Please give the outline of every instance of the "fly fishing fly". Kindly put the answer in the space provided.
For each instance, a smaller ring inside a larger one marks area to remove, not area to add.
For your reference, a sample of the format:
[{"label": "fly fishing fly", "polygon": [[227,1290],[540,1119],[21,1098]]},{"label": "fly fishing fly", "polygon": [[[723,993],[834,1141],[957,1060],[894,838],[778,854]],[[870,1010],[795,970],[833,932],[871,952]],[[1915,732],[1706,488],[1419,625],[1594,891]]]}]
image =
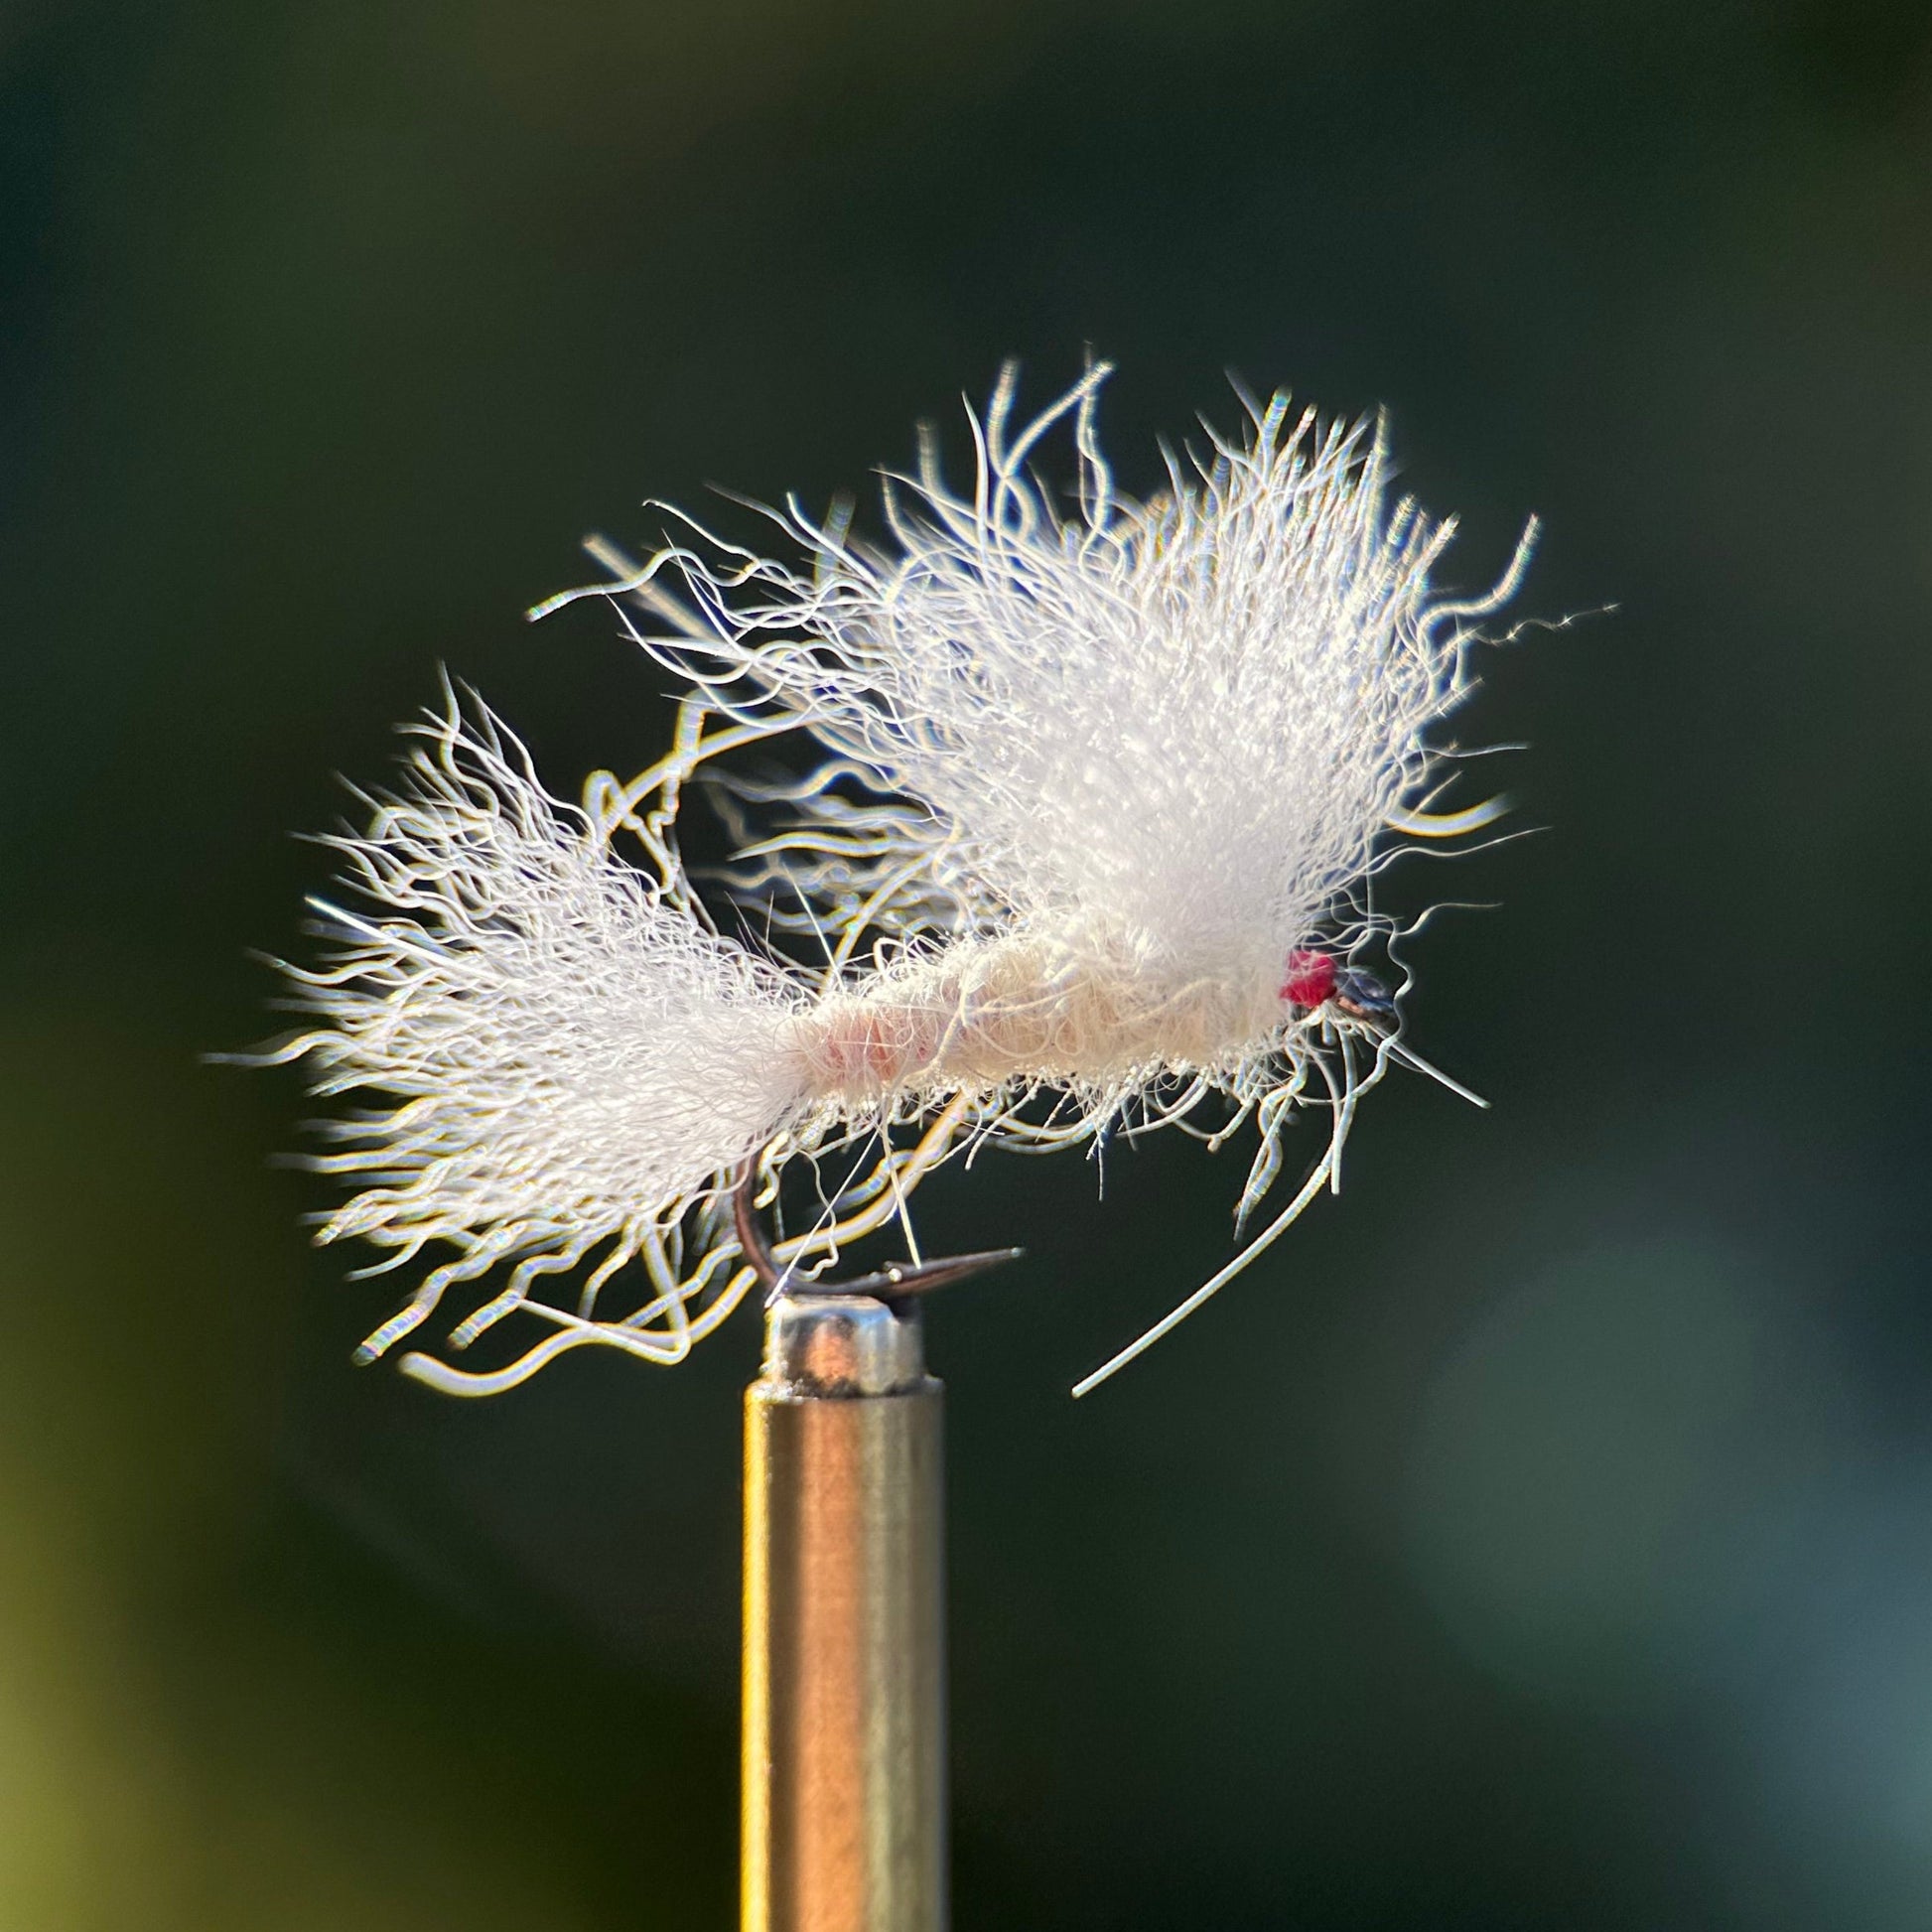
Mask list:
[{"label": "fly fishing fly", "polygon": [[[1391,496],[1384,431],[1245,398],[1241,432],[1166,458],[1166,485],[1142,501],[1120,492],[1097,440],[1100,364],[1040,415],[1019,421],[1013,369],[969,421],[975,461],[964,491],[949,485],[929,430],[911,473],[885,480],[882,542],[856,536],[848,507],[816,520],[793,499],[768,513],[788,562],[739,546],[669,507],[670,539],[639,564],[593,539],[609,580],[549,601],[613,598],[637,645],[687,689],[669,752],[634,778],[596,773],[573,805],[544,788],[520,743],[477,700],[450,694],[360,827],[335,836],[350,892],[315,903],[327,957],[285,967],[307,1025],[261,1059],[305,1062],[318,1094],[360,1096],[312,1165],[355,1184],[318,1238],[360,1237],[387,1252],[372,1273],[439,1258],[361,1351],[372,1359],[424,1325],[450,1290],[504,1271],[500,1287],[447,1335],[457,1354],[512,1314],[544,1324],[519,1358],[483,1373],[411,1351],[402,1366],[456,1394],[507,1389],[565,1350],[591,1343],[675,1362],[759,1283],[820,1276],[857,1237],[898,1219],[930,1171],[987,1143],[1045,1153],[1174,1126],[1218,1149],[1251,1124],[1258,1141],[1235,1216],[1244,1233],[1281,1174],[1287,1128],[1305,1108],[1325,1114],[1325,1143],[1301,1185],[1222,1270],[1075,1389],[1093,1388],[1251,1263],[1339,1175],[1358,1102],[1398,1064],[1444,1079],[1403,1037],[1407,971],[1371,972],[1401,934],[1372,897],[1377,873],[1417,841],[1463,841],[1494,823],[1503,801],[1440,810],[1449,750],[1431,734],[1470,691],[1469,656],[1527,565],[1534,524],[1489,592],[1459,599],[1431,586],[1454,526]],[[679,819],[700,779],[741,838],[723,893],[757,916],[729,923],[701,897],[680,850]],[[820,1175],[813,1218],[767,1248],[755,1220],[793,1163]],[[752,780],[732,756],[788,734],[817,748],[816,767],[792,781]],[[1056,492],[1036,467],[1051,435],[1070,436],[1072,487]]]}]

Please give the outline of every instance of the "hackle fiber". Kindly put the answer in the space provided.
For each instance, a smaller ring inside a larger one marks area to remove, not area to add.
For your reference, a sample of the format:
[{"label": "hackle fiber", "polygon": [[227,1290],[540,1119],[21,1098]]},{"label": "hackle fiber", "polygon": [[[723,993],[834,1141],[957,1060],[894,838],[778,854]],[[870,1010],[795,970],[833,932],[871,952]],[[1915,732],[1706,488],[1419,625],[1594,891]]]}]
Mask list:
[{"label": "hackle fiber", "polygon": [[[479,705],[449,701],[361,831],[338,837],[357,905],[322,904],[328,963],[287,969],[313,1025],[268,1057],[306,1061],[318,1092],[375,1095],[316,1164],[361,1183],[320,1237],[364,1236],[406,1263],[432,1242],[454,1250],[365,1347],[375,1354],[421,1323],[450,1285],[508,1267],[504,1287],[451,1335],[460,1348],[517,1309],[553,1331],[508,1367],[473,1375],[419,1353],[405,1367],[462,1393],[508,1387],[563,1348],[596,1341],[667,1361],[720,1321],[753,1282],[719,1202],[751,1162],[769,1188],[785,1161],[873,1150],[778,1253],[805,1272],[894,1215],[936,1162],[987,1137],[1044,1149],[1174,1122],[1217,1144],[1251,1116],[1262,1138],[1239,1209],[1244,1220],[1280,1171],[1280,1137],[1300,1104],[1328,1109],[1327,1145],[1296,1199],[1175,1320],[1333,1184],[1356,1099],[1410,1052],[1383,1019],[1290,997],[1290,955],[1349,958],[1392,937],[1369,883],[1405,841],[1477,832],[1497,808],[1433,813],[1441,758],[1428,734],[1465,696],[1474,626],[1514,590],[1532,534],[1491,593],[1457,602],[1430,585],[1453,527],[1390,496],[1383,430],[1250,403],[1242,435],[1167,461],[1167,486],[1143,502],[1119,493],[1096,439],[1099,366],[1040,416],[1016,429],[1012,370],[971,425],[977,459],[965,493],[948,486],[929,432],[912,475],[887,479],[883,545],[789,504],[770,513],[800,561],[774,561],[713,536],[690,518],[649,562],[582,593],[618,599],[637,643],[690,685],[672,753],[633,781],[595,774],[578,809],[548,795],[519,745]],[[728,890],[758,913],[719,932],[678,855],[677,814],[703,767],[742,842]],[[758,785],[715,759],[784,733],[816,740],[824,761],[793,784]],[[1071,429],[1072,487],[1059,496],[1035,468],[1053,429]],[[627,1314],[600,1312],[602,1288],[628,1267],[646,1284]],[[821,954],[813,968],[736,935],[741,922]],[[541,1277],[587,1270],[568,1307],[536,1294]]]}]

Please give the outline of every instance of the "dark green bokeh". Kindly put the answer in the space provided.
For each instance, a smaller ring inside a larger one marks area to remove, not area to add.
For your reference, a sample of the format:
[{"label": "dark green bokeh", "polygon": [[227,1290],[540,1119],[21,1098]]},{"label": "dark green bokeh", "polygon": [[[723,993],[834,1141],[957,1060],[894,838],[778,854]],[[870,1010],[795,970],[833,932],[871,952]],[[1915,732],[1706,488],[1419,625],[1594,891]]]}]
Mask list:
[{"label": "dark green bokeh", "polygon": [[0,18],[0,538],[7,576],[0,1111],[10,1331],[0,1374],[0,1925],[238,1932],[725,1925],[733,1908],[737,1394],[757,1349],[750,1315],[676,1375],[578,1354],[511,1399],[466,1407],[346,1359],[390,1295],[299,1239],[319,1190],[269,1163],[304,1112],[296,1083],[206,1069],[197,1053],[260,1036],[269,979],[243,952],[285,946],[327,857],[286,837],[341,810],[333,769],[373,780],[446,661],[527,735],[556,789],[660,748],[665,684],[586,606],[532,632],[519,610],[583,573],[582,530],[648,542],[640,498],[850,487],[1018,352],[1041,397],[1094,348],[1122,363],[1106,416],[1124,482],[1152,481],[1156,435],[1230,409],[1223,369],[1350,411],[1382,404],[1424,502],[1464,512],[1463,582],[1487,582],[1532,508],[1549,524],[1523,613],[1617,612],[1498,652],[1471,732],[1534,745],[1507,774],[1537,837],[1413,883],[1504,908],[1442,921],[1421,950],[1419,1040],[1498,1103],[1486,1116],[1409,1081],[1363,1119],[1346,1193],[1119,1384],[1075,1407],[1066,1386],[1219,1263],[1242,1160],[1176,1142],[1081,1163],[987,1163],[928,1191],[933,1244],[1026,1241],[1030,1263],[934,1311],[932,1350],[951,1387],[959,1926],[1921,1928],[1932,1913],[1932,1350],[1923,1268],[1932,479],[1932,42],[1921,7],[1787,5],[880,4],[39,5]]}]

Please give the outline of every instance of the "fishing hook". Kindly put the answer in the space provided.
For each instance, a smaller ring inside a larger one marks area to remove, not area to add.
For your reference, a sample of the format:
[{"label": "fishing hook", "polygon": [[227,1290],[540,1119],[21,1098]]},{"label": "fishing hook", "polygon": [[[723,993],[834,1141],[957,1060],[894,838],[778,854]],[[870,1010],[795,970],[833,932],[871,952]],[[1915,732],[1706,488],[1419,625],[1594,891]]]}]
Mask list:
[{"label": "fishing hook", "polygon": [[1020,1258],[1025,1251],[1014,1247],[919,1262],[895,1263],[873,1273],[840,1282],[796,1277],[791,1264],[780,1264],[772,1252],[755,1210],[759,1167],[755,1159],[747,1163],[733,1194],[734,1227],[742,1254],[770,1301],[796,1286],[797,1292],[830,1297],[870,1297],[891,1305],[911,1300],[935,1289]]}]

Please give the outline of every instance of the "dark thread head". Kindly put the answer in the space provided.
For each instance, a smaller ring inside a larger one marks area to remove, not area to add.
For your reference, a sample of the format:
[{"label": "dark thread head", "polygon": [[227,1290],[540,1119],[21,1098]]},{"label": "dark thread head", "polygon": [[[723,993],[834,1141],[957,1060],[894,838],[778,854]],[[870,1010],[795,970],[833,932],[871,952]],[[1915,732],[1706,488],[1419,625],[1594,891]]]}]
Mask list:
[{"label": "dark thread head", "polygon": [[1394,997],[1382,981],[1366,971],[1345,966],[1337,972],[1333,996],[1334,1004],[1342,1013],[1386,1031],[1391,1031],[1399,1024],[1399,1015]]},{"label": "dark thread head", "polygon": [[1394,997],[1377,977],[1361,969],[1340,964],[1333,955],[1311,948],[1298,948],[1290,953],[1280,997],[1300,1012],[1311,1012],[1330,1003],[1340,1014],[1390,1032],[1400,1021]]}]

